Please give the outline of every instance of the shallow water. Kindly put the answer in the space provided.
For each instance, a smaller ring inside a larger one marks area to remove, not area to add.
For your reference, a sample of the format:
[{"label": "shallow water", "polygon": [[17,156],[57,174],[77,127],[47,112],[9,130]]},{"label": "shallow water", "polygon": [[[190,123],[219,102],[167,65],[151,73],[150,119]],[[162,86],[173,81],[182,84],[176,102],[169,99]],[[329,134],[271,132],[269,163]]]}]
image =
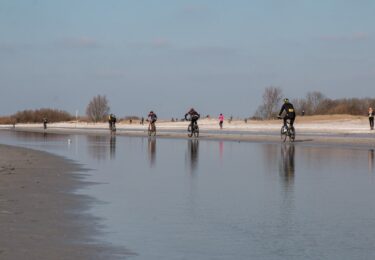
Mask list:
[{"label": "shallow water", "polygon": [[155,139],[115,136],[37,134],[6,131],[0,131],[1,143],[13,144],[51,152],[77,161],[92,170],[88,172],[86,180],[101,183],[83,189],[78,192],[92,196],[103,202],[93,205],[89,212],[101,218],[105,233],[99,238],[105,242],[123,246],[136,253],[135,259],[375,259],[375,187],[374,150],[331,148],[316,146],[271,144],[172,139]]}]

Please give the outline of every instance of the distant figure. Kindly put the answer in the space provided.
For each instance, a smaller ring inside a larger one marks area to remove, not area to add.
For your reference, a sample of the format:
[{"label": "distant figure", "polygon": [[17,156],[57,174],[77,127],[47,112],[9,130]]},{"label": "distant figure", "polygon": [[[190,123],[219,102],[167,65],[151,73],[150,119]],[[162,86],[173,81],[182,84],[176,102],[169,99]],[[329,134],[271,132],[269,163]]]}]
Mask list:
[{"label": "distant figure", "polygon": [[373,107],[369,107],[368,112],[369,122],[370,126],[370,130],[373,130],[374,128],[374,112],[372,108]]},{"label": "distant figure", "polygon": [[141,120],[140,124],[143,125],[144,125],[144,117],[142,117]]},{"label": "distant figure", "polygon": [[114,114],[110,114],[108,119],[109,125],[109,129],[112,131],[116,131],[116,125],[117,119],[115,115]]},{"label": "distant figure", "polygon": [[129,123],[132,124],[132,119],[131,120],[130,118]]},{"label": "distant figure", "polygon": [[113,129],[112,128],[112,114],[109,114],[108,117],[109,130]]},{"label": "distant figure", "polygon": [[222,113],[219,115],[219,124],[221,130],[223,127],[224,117]]},{"label": "distant figure", "polygon": [[305,114],[305,110],[302,110],[302,111],[301,115],[304,116]]},{"label": "distant figure", "polygon": [[247,124],[248,119],[246,117],[244,120],[245,124]]},{"label": "distant figure", "polygon": [[172,117],[171,122],[175,122],[175,119],[173,118]]},{"label": "distant figure", "polygon": [[231,123],[233,119],[233,116],[230,116],[230,118],[228,122]]},{"label": "distant figure", "polygon": [[48,121],[47,118],[43,118],[43,125],[44,129],[47,129],[47,125]]}]

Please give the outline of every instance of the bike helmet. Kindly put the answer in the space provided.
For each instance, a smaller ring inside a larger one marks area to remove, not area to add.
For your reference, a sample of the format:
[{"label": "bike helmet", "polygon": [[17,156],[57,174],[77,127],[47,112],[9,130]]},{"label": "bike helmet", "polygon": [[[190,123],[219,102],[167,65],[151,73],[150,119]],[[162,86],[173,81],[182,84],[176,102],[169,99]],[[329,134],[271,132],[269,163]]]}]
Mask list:
[{"label": "bike helmet", "polygon": [[150,110],[150,114],[153,114],[155,112],[151,111]]},{"label": "bike helmet", "polygon": [[284,103],[289,103],[289,99],[287,98],[285,98],[284,101]]}]

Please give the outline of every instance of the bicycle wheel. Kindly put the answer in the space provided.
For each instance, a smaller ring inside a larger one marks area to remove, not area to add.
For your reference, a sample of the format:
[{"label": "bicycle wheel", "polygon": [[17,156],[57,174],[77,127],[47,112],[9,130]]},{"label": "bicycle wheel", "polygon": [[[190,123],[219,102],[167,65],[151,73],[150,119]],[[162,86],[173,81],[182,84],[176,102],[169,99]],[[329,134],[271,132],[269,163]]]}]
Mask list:
[{"label": "bicycle wheel", "polygon": [[197,124],[194,128],[194,135],[195,137],[199,137],[199,128]]},{"label": "bicycle wheel", "polygon": [[286,141],[287,137],[287,131],[285,127],[286,126],[282,126],[281,130],[280,131],[281,141],[284,142]]},{"label": "bicycle wheel", "polygon": [[193,135],[192,127],[193,126],[189,125],[187,130],[188,132],[188,137],[192,137]]},{"label": "bicycle wheel", "polygon": [[152,127],[152,131],[151,135],[156,136],[156,127],[153,123]]}]

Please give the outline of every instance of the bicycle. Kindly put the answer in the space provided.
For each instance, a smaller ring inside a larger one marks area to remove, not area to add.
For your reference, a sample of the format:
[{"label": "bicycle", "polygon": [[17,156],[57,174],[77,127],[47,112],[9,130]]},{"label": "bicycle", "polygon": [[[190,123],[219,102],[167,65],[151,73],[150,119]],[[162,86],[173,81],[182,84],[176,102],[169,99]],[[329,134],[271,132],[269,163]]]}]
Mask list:
[{"label": "bicycle", "polygon": [[[296,134],[294,126],[291,126],[290,123],[290,119],[287,119],[286,123],[287,124],[282,126],[280,131],[281,141],[286,142],[287,138],[289,138],[289,142],[294,142]],[[281,119],[280,117],[279,119]]]},{"label": "bicycle", "polygon": [[148,128],[148,136],[155,136],[156,134],[156,129],[155,122],[150,122]]},{"label": "bicycle", "polygon": [[114,122],[111,127],[111,131],[114,132],[116,132],[116,126]]},{"label": "bicycle", "polygon": [[194,136],[195,137],[199,137],[199,128],[197,123],[195,120],[195,123],[191,122],[191,125],[190,123],[187,130],[188,132],[188,136],[190,137]]}]

